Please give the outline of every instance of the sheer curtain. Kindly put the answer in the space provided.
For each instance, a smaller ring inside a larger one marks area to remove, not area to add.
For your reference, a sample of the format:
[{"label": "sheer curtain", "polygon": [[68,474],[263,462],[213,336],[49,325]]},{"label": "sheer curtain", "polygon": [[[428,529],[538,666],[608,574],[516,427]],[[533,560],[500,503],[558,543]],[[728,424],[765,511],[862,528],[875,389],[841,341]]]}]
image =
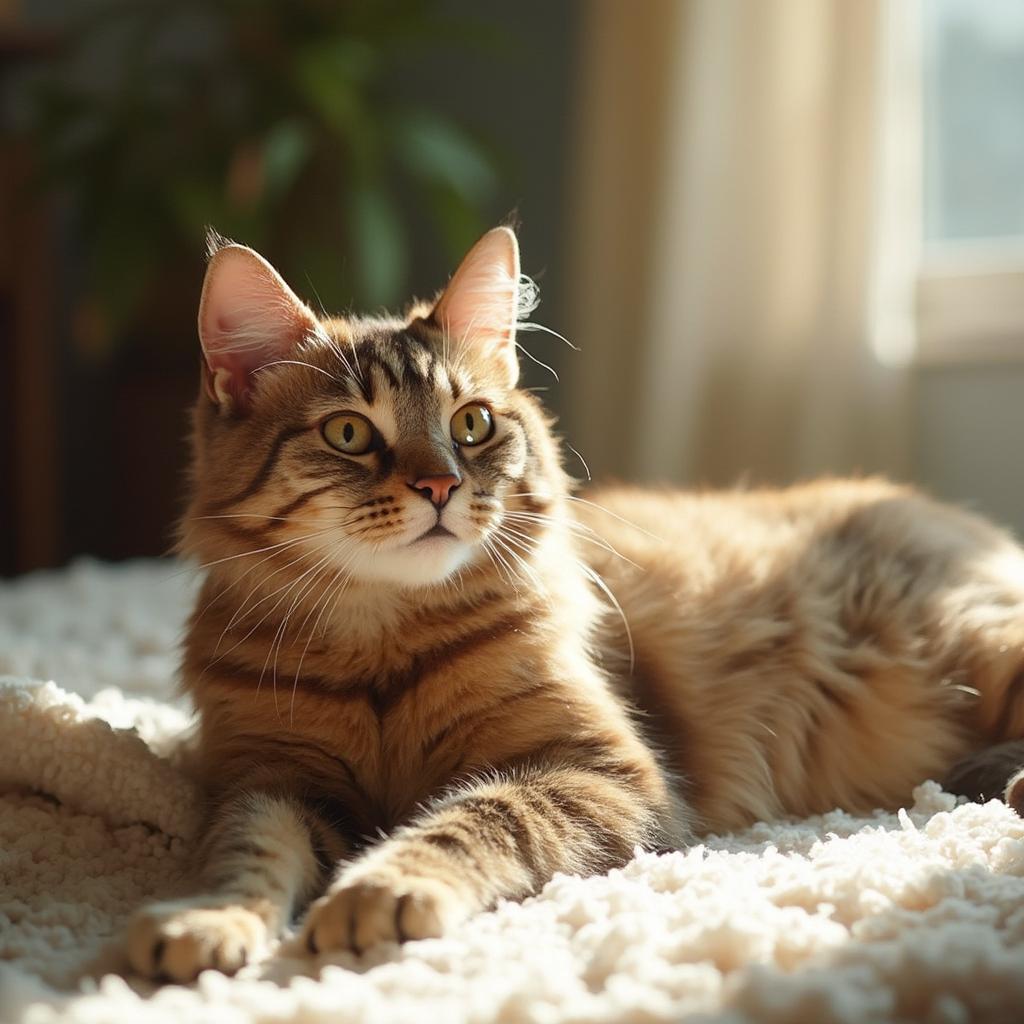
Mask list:
[{"label": "sheer curtain", "polygon": [[907,457],[906,372],[912,277],[908,257],[916,231],[912,185],[914,149],[894,76],[893,41],[898,34],[882,0],[644,0],[590,0],[581,79],[572,211],[570,335],[582,348],[566,381],[570,438],[601,474],[693,484],[786,481],[826,472],[879,471],[903,476]]}]

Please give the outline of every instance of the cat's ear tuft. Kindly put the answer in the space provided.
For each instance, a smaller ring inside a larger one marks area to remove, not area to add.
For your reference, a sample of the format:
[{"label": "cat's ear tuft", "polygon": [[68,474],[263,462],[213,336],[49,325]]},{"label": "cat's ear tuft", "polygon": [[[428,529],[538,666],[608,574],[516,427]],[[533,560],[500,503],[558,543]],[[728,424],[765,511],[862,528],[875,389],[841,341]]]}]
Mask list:
[{"label": "cat's ear tuft", "polygon": [[286,357],[303,338],[318,330],[318,321],[267,261],[252,249],[229,242],[212,232],[208,237],[209,261],[199,307],[198,327],[207,370],[206,385],[209,396],[225,414],[243,414],[248,408],[256,371],[269,363]]},{"label": "cat's ear tuft", "polygon": [[468,253],[439,299],[430,318],[446,335],[453,350],[466,352],[495,365],[506,387],[515,386],[519,372],[515,341],[520,297],[520,269],[518,243],[512,229],[499,226],[485,234]]}]

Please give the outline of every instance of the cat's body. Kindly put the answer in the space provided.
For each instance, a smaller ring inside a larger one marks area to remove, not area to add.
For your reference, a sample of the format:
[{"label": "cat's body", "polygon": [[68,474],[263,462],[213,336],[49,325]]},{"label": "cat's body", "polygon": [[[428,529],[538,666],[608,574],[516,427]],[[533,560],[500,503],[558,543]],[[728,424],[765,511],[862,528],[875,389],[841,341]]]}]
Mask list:
[{"label": "cat's body", "polygon": [[589,544],[587,553],[621,605],[635,651],[633,672],[628,671],[627,641],[618,614],[607,612],[611,676],[623,680],[627,696],[648,712],[647,731],[665,750],[701,829],[725,830],[784,815],[807,815],[841,807],[858,811],[899,805],[921,779],[946,777],[954,762],[991,744],[1024,736],[1024,554],[1010,536],[977,517],[880,480],[833,480],[788,489],[697,494],[608,489],[589,496],[621,520],[592,505],[576,506],[575,512],[614,544],[618,555]]},{"label": "cat's body", "polygon": [[303,934],[313,952],[435,935],[476,910],[535,891],[556,871],[594,872],[626,862],[636,846],[678,845],[698,831],[742,826],[759,817],[898,803],[916,783],[992,742],[1024,736],[1020,696],[1024,651],[1024,553],[985,522],[880,482],[832,482],[781,492],[691,495],[612,489],[572,498],[547,421],[535,397],[514,387],[518,260],[512,233],[498,230],[479,242],[437,305],[417,307],[399,321],[318,321],[255,254],[230,245],[214,255],[199,319],[208,369],[197,409],[194,490],[182,547],[210,566],[184,649],[183,682],[200,712],[200,752],[211,804],[200,895],[138,914],[128,937],[130,960],[141,972],[187,980],[205,966],[236,970],[314,896]]}]

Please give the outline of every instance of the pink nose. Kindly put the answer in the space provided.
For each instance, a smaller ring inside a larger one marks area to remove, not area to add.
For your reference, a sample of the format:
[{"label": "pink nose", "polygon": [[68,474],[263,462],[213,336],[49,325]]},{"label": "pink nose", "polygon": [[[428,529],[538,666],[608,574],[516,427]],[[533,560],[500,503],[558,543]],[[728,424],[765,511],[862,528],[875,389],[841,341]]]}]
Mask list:
[{"label": "pink nose", "polygon": [[438,508],[444,507],[448,502],[451,492],[457,488],[461,482],[460,476],[452,474],[438,476],[424,477],[409,485],[428,499]]}]

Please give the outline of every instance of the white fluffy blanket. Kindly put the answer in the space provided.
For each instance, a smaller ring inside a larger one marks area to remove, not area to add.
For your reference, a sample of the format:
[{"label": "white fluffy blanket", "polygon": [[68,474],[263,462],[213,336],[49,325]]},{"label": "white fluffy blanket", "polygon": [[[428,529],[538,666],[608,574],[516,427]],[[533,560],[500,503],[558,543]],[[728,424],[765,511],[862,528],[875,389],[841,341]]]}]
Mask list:
[{"label": "white fluffy blanket", "polygon": [[[933,783],[922,784],[908,810],[859,820],[838,811],[817,819],[760,824],[742,834],[708,838],[700,847],[667,855],[639,854],[625,869],[597,878],[556,877],[538,897],[479,916],[442,940],[374,950],[360,961],[345,955],[315,964],[283,951],[232,980],[209,971],[192,987],[153,988],[102,970],[116,962],[111,941],[135,904],[177,891],[195,825],[193,791],[174,759],[189,714],[173,695],[174,649],[194,583],[171,563],[135,563],[115,569],[81,562],[65,572],[37,575],[0,586],[0,752],[0,1021],[7,1022],[350,1022],[568,1022],[712,1020],[731,1021],[1024,1021],[1024,823],[1002,804],[960,806]],[[94,976],[77,980],[86,963]]]}]

